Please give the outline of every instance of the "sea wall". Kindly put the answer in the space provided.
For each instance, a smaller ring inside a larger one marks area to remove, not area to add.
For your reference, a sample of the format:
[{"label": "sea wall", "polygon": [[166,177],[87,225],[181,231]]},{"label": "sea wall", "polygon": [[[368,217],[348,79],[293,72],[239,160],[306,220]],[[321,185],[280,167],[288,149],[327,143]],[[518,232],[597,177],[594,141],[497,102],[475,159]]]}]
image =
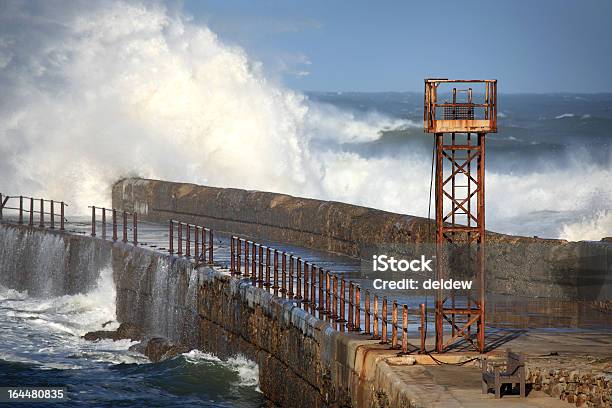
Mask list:
[{"label": "sea wall", "polygon": [[[215,230],[329,251],[367,259],[371,253],[383,253],[391,248],[405,248],[415,254],[431,243],[435,227],[427,219],[341,203],[288,196],[283,194],[201,186],[190,184],[135,178],[117,181],[113,188],[113,207],[138,212],[141,218],[152,221],[167,222],[169,218],[209,226]],[[571,300],[608,301],[612,298],[612,277],[610,262],[612,258],[612,242],[568,242],[564,240],[513,236],[487,232],[486,266],[487,290],[492,293]]]},{"label": "sea wall", "polygon": [[110,251],[107,246],[95,244],[92,240],[83,239],[83,237],[65,234],[52,230],[41,230],[24,226],[0,224],[0,285],[20,291],[27,290],[30,296],[39,297],[51,297],[88,292],[96,287],[97,281],[101,268],[110,264]]},{"label": "sea wall", "polygon": [[[36,289],[41,296],[86,292],[94,286],[101,268],[111,266],[116,289],[116,306],[117,320],[122,323],[131,323],[141,328],[148,337],[163,337],[188,349],[197,348],[223,356],[242,354],[258,362],[261,391],[276,405],[286,407],[414,407],[408,392],[384,360],[390,353],[376,341],[365,340],[363,335],[335,332],[329,324],[313,317],[290,301],[281,299],[242,280],[232,277],[226,271],[207,266],[196,268],[189,260],[122,243],[81,235],[75,235],[9,224],[0,224],[0,284],[22,290],[40,287],[37,276],[52,281],[48,289]],[[46,276],[39,273],[49,270]]]}]

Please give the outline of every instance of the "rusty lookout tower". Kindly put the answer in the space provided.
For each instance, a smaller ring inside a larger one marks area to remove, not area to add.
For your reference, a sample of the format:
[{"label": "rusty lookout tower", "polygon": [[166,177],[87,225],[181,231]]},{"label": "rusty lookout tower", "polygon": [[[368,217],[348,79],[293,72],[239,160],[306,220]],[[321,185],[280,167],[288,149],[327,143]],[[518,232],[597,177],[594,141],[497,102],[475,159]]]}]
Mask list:
[{"label": "rusty lookout tower", "polygon": [[[424,129],[426,133],[433,133],[435,138],[435,207],[436,229],[436,280],[459,276],[472,278],[473,286],[468,289],[437,289],[435,302],[436,352],[443,353],[462,339],[481,353],[485,350],[485,142],[486,133],[497,132],[497,80],[454,80],[436,79],[425,79],[424,112]],[[445,320],[451,327],[450,337],[445,341],[443,329]],[[474,340],[473,329],[477,332]]]}]

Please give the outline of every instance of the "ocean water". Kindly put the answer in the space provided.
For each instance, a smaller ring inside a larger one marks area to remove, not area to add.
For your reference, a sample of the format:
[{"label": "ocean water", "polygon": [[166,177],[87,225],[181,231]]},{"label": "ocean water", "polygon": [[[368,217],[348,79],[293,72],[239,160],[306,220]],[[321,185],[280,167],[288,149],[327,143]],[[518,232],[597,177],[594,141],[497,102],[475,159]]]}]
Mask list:
[{"label": "ocean water", "polygon": [[[498,133],[487,135],[486,178],[487,228],[494,231],[521,235],[574,240],[595,240],[612,235],[612,121],[612,94],[502,94],[498,95]],[[366,117],[373,114],[405,119],[419,125],[383,130],[372,140],[326,141],[317,148],[334,150],[335,154],[356,155],[373,164],[388,163],[399,163],[403,160],[418,160],[422,165],[431,161],[433,136],[422,131],[423,94],[411,92],[360,93],[344,92],[310,92],[309,98],[319,104],[330,104],[339,109],[355,112],[356,117]],[[429,186],[429,174],[415,173],[423,185]],[[411,171],[414,166],[398,165],[398,171]],[[416,180],[406,182],[405,189],[412,189]],[[404,213],[407,207],[393,209]],[[422,194],[427,195],[429,190],[422,189]],[[400,178],[397,174],[387,181]]]},{"label": "ocean water", "polygon": [[[20,292],[0,286],[0,386],[67,386],[68,401],[44,406],[109,406],[165,407],[188,406],[215,407],[262,407],[265,400],[258,388],[258,366],[241,355],[223,361],[211,354],[195,350],[159,363],[152,363],[143,355],[128,350],[134,342],[128,340],[89,342],[79,338],[88,331],[101,329],[102,323],[115,320],[114,289],[109,270],[105,270],[101,275],[96,289],[90,293],[50,298],[32,298],[25,292]],[[105,329],[115,328],[117,323],[110,323]],[[25,402],[18,406],[29,406]]]}]

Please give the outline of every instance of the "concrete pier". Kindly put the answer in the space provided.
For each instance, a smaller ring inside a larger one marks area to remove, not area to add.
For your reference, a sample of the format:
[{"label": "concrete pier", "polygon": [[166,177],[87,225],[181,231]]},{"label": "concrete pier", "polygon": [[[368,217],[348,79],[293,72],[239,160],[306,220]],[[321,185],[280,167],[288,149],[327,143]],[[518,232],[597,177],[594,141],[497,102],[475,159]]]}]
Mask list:
[{"label": "concrete pier", "polygon": [[[170,218],[211,227],[216,230],[344,254],[367,259],[373,252],[410,248],[416,251],[434,241],[435,226],[428,219],[341,203],[288,196],[274,193],[202,186],[149,179],[129,178],[117,182],[113,187],[113,207],[138,212],[143,219],[164,223]],[[564,240],[523,237],[487,232],[486,277],[487,293],[567,300],[582,300],[606,307],[612,298],[612,245],[608,242],[569,242]]]},{"label": "concrete pier", "polygon": [[[49,283],[40,293],[62,294],[87,291],[102,267],[112,267],[116,290],[117,317],[120,322],[136,324],[150,337],[163,337],[187,349],[199,348],[223,357],[241,353],[259,363],[260,388],[273,404],[285,407],[485,407],[493,404],[493,395],[481,395],[476,355],[470,352],[459,352],[433,356],[417,354],[398,356],[396,351],[363,335],[335,331],[327,322],[315,318],[292,302],[274,296],[266,290],[252,286],[249,282],[229,275],[227,270],[205,266],[197,268],[188,260],[124,243],[21,226],[2,224],[0,228],[2,247],[0,282],[3,286],[25,289],[38,285],[37,275],[40,270],[50,271],[44,281]],[[593,333],[522,333],[507,340],[503,346],[527,353],[532,391],[525,401],[509,396],[494,402],[498,406],[559,407],[559,398],[575,401],[588,398],[605,405],[610,393],[610,381],[598,374],[608,371],[612,352],[612,339],[610,334]],[[502,350],[494,350],[490,356],[500,355]]]}]

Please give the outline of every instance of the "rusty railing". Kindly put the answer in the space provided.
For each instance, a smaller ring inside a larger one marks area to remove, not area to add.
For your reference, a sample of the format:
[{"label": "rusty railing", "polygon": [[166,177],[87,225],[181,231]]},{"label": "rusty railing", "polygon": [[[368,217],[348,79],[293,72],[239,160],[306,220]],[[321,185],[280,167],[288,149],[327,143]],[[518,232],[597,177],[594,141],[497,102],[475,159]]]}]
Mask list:
[{"label": "rusty railing", "polygon": [[[329,321],[336,330],[358,333],[369,336],[373,340],[380,340],[380,344],[389,344],[390,349],[395,349],[404,354],[417,350],[421,353],[425,352],[426,313],[425,305],[421,304],[419,310],[411,312],[406,304],[401,305],[401,320],[399,315],[400,305],[393,300],[390,321],[388,315],[387,298],[382,296],[382,310],[380,306],[380,296],[366,289],[363,302],[361,287],[354,282],[305,260],[293,254],[275,249],[265,245],[236,236],[230,236],[230,273],[250,281],[252,285],[265,289],[281,298],[291,300],[308,312],[322,320]],[[411,350],[408,338],[409,316],[416,316],[420,323],[420,344]],[[391,338],[387,335],[390,327]]]},{"label": "rusty railing", "polygon": [[[168,237],[169,241],[168,250],[169,254],[173,255],[182,256],[195,259],[197,263],[207,263],[212,266],[214,259],[213,242],[213,231],[208,228],[171,219],[169,222]],[[175,251],[175,240],[177,250]]]},{"label": "rusty railing", "polygon": [[[30,226],[37,226],[41,228],[47,227],[51,229],[56,229],[56,221],[59,221],[59,231],[65,231],[65,209],[68,205],[62,201],[58,201],[41,198],[36,198],[24,196],[16,196],[2,195],[0,192],[0,220],[2,220],[4,215],[4,211],[9,210],[17,213],[18,217],[18,223],[22,224],[26,223]],[[48,215],[48,220],[44,217]]]},{"label": "rusty railing", "polygon": [[[137,213],[124,211],[111,208],[88,206],[91,210],[91,230],[90,235],[93,237],[99,236],[103,239],[107,239],[107,229],[110,224],[112,233],[111,237],[113,241],[119,241],[118,230],[121,226],[121,241],[125,243],[129,242],[129,231],[132,231],[132,237],[131,241],[134,245],[138,245],[138,217]],[[100,217],[98,222],[98,213]],[[98,230],[98,224],[100,228]]]}]

